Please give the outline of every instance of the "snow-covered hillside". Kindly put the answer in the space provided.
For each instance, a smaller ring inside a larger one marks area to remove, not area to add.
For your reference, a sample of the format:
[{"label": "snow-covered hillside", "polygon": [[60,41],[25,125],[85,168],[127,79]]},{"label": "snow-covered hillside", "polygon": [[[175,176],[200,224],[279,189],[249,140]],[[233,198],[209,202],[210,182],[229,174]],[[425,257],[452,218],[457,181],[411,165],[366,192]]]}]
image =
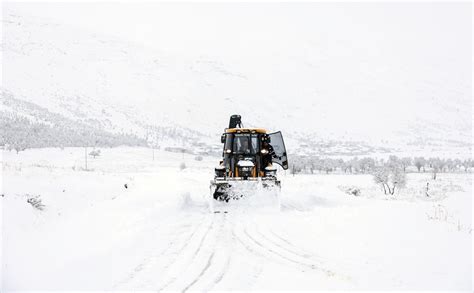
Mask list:
[{"label": "snow-covered hillside", "polygon": [[[208,135],[216,135],[225,127],[230,114],[240,113],[248,126],[266,127],[272,130],[283,130],[298,146],[302,142],[311,145],[316,141],[348,141],[359,149],[364,149],[367,143],[376,149],[381,147],[398,150],[422,150],[440,152],[455,149],[470,153],[472,127],[470,65],[465,60],[470,57],[469,31],[464,30],[463,17],[448,22],[437,16],[450,17],[461,11],[462,7],[431,7],[427,15],[417,15],[396,7],[390,10],[377,6],[371,15],[360,6],[330,6],[288,7],[276,5],[269,8],[268,25],[275,24],[274,30],[258,22],[258,17],[236,4],[235,13],[249,22],[240,28],[243,35],[230,23],[235,17],[230,6],[217,8],[220,28],[200,30],[207,22],[199,22],[187,32],[181,31],[177,21],[165,16],[168,10],[176,12],[179,7],[153,6],[136,11],[136,6],[115,7],[110,11],[99,5],[95,7],[117,16],[130,7],[130,19],[116,23],[120,29],[128,22],[132,25],[138,15],[151,22],[150,27],[141,25],[144,43],[127,40],[127,29],[120,37],[108,35],[101,30],[92,31],[94,16],[90,16],[88,29],[70,24],[90,6],[78,6],[76,10],[59,5],[9,4],[4,6],[2,22],[4,35],[2,46],[4,72],[3,87],[17,98],[26,100],[70,117],[94,119],[109,123],[111,129],[147,133],[140,124],[189,129]],[[243,45],[242,51],[232,50],[226,54],[210,48],[216,44],[208,39],[221,35],[223,41],[229,41],[233,33],[237,34],[235,43],[253,40],[257,46]],[[191,38],[193,33],[207,38],[209,51],[202,50],[203,44],[177,50],[170,49],[176,40]],[[195,17],[209,13],[204,5],[195,7]],[[399,16],[405,21],[395,29],[390,23]],[[178,35],[170,38],[167,24],[176,28]],[[264,32],[271,32],[266,38],[258,39]],[[63,16],[55,19],[54,8]],[[367,31],[364,21],[373,26]],[[281,36],[276,33],[276,29],[281,29]]]},{"label": "snow-covered hillside", "polygon": [[[57,149],[28,150],[17,155],[11,152],[3,152],[3,186],[0,201],[3,217],[2,239],[3,243],[2,272],[4,290],[148,290],[315,290],[319,289],[398,290],[471,290],[472,210],[472,189],[471,174],[441,174],[435,182],[427,174],[410,174],[408,187],[395,196],[385,196],[369,175],[279,175],[283,182],[281,213],[264,212],[258,209],[234,209],[225,214],[211,214],[208,205],[208,184],[216,158],[205,157],[201,162],[188,155],[156,152],[154,161],[148,148],[117,148],[106,150],[97,158],[89,161],[89,171],[83,171],[83,149],[66,148],[62,151]],[[359,196],[345,193],[347,186],[358,187],[361,192]],[[426,181],[431,184],[430,199],[425,196]],[[187,168],[180,170],[180,162],[185,162]]]}]

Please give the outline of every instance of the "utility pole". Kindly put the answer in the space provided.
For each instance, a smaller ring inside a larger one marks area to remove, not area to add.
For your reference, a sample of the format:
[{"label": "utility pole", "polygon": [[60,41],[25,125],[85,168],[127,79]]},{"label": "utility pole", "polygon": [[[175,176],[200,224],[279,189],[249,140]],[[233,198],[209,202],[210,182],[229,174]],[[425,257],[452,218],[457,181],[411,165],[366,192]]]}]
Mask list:
[{"label": "utility pole", "polygon": [[87,171],[88,170],[87,161],[87,147],[85,147],[85,170]]}]

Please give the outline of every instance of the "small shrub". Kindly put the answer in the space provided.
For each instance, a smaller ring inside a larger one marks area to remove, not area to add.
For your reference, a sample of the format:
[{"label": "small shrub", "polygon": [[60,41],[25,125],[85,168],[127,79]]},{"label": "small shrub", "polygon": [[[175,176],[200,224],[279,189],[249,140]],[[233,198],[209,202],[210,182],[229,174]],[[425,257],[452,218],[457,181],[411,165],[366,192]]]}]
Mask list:
[{"label": "small shrub", "polygon": [[42,202],[40,196],[40,195],[33,196],[27,195],[27,202],[30,204],[35,208],[39,210],[44,210],[45,206]]},{"label": "small shrub", "polygon": [[186,168],[186,164],[183,162],[182,162],[179,167],[180,169],[181,170],[187,169]]},{"label": "small shrub", "polygon": [[97,158],[95,157],[100,156],[101,151],[99,150],[94,150],[92,151],[88,154],[94,158]]},{"label": "small shrub", "polygon": [[201,156],[196,156],[195,159],[197,161],[202,161],[203,159],[203,157]]},{"label": "small shrub", "polygon": [[347,194],[355,196],[359,196],[361,195],[361,191],[360,188],[353,186],[339,186],[339,189]]}]

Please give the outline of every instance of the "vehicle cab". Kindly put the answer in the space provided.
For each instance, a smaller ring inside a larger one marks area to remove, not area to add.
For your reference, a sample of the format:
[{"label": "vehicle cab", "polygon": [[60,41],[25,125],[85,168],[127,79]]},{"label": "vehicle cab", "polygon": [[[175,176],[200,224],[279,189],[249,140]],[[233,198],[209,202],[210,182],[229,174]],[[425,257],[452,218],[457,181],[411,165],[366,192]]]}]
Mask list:
[{"label": "vehicle cab", "polygon": [[220,165],[216,170],[216,177],[238,177],[244,179],[262,177],[275,176],[276,170],[272,163],[280,165],[285,170],[288,168],[287,155],[281,132],[277,132],[268,134],[266,130],[262,128],[227,128],[220,138],[223,145],[223,159]]}]

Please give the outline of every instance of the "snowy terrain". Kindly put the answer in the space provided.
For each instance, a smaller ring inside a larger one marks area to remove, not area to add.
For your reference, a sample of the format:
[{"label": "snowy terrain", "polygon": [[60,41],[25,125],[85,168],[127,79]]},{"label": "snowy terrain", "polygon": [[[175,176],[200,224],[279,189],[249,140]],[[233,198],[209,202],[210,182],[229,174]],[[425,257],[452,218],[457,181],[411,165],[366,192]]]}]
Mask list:
[{"label": "snowy terrain", "polygon": [[[0,175],[1,272],[0,291],[147,291],[272,290],[472,290],[472,171],[472,5],[468,3],[192,3],[22,3],[2,2],[1,25],[0,145],[2,169]],[[231,114],[242,114],[244,127],[262,127],[271,132],[281,130],[285,139],[290,169],[277,171],[282,183],[280,211],[238,204],[226,213],[211,213],[209,185],[223,150],[219,140]],[[380,171],[402,180],[394,195],[386,195],[373,174]]]},{"label": "snowy terrain", "polygon": [[[155,161],[149,148],[123,148],[103,149],[99,158],[89,158],[89,171],[84,171],[84,149],[79,148],[29,150],[19,153],[3,152],[3,193],[0,201],[3,212],[3,289],[10,290],[275,290],[357,289],[362,290],[470,290],[472,277],[471,257],[472,241],[472,174],[440,174],[436,182],[427,174],[409,174],[409,185],[395,196],[385,196],[369,175],[292,175],[280,172],[283,183],[281,212],[263,212],[256,209],[234,209],[225,214],[210,214],[208,204],[208,184],[217,158],[205,157],[199,162],[192,155],[155,151]],[[345,193],[346,187],[358,187],[362,193],[358,196]],[[40,210],[26,200],[37,197],[41,202]],[[430,199],[425,196],[426,181],[431,184]],[[186,169],[179,168],[183,161]]]}]

